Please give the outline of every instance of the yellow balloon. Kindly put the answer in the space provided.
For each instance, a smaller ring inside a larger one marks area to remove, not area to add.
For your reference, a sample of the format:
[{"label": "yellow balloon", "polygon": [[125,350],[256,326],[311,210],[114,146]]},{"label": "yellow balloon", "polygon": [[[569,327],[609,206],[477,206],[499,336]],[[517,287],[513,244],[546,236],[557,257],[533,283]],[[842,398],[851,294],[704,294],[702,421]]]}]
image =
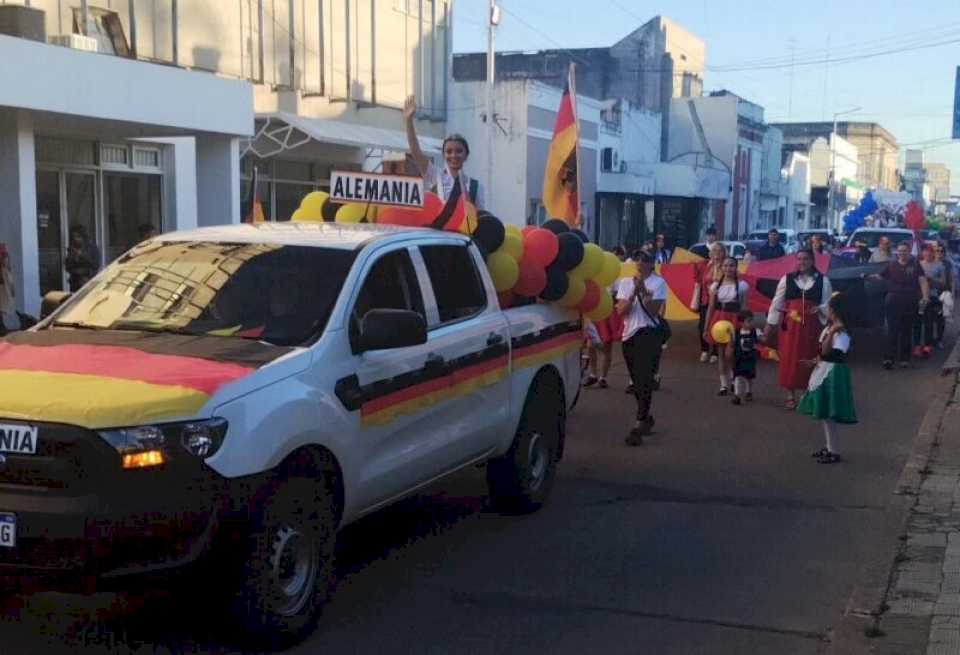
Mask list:
[{"label": "yellow balloon", "polygon": [[506,231],[503,243],[498,251],[502,251],[508,254],[516,261],[518,261],[522,258],[524,250],[522,237],[517,235],[510,231]]},{"label": "yellow balloon", "polygon": [[568,287],[567,291],[557,302],[563,306],[568,308],[572,308],[576,306],[582,301],[586,291],[585,283],[583,279],[578,276],[572,274],[568,274]]},{"label": "yellow balloon", "polygon": [[502,249],[499,249],[489,256],[486,263],[495,287],[498,293],[510,290],[517,282],[519,275],[519,266],[516,260],[509,254],[502,251]]},{"label": "yellow balloon", "polygon": [[608,252],[604,252],[603,255],[601,270],[592,278],[601,288],[605,288],[612,284],[620,275],[621,267],[621,263],[616,256]]},{"label": "yellow balloon", "polygon": [[610,315],[613,310],[613,303],[611,295],[608,293],[602,293],[601,296],[600,301],[594,309],[585,313],[586,317],[593,321],[600,321],[605,319]]},{"label": "yellow balloon", "polygon": [[619,278],[630,278],[635,277],[638,273],[638,268],[636,262],[622,262],[620,269]]},{"label": "yellow balloon", "polygon": [[314,191],[309,193],[301,200],[300,207],[309,215],[322,215],[323,206],[327,201],[329,197],[328,193],[321,191]]},{"label": "yellow balloon", "polygon": [[604,252],[597,244],[588,243],[584,245],[584,253],[583,258],[580,264],[571,271],[583,279],[591,279],[600,271],[603,264],[603,256]]},{"label": "yellow balloon", "polygon": [[363,203],[351,203],[341,206],[337,211],[335,221],[339,223],[354,224],[365,220],[367,205]]},{"label": "yellow balloon", "polygon": [[316,213],[306,211],[302,208],[295,210],[290,219],[293,222],[323,222],[324,220],[322,214],[318,212]]},{"label": "yellow balloon", "polygon": [[521,243],[523,238],[523,234],[521,228],[513,224],[504,224],[505,234],[512,234],[521,239]]},{"label": "yellow balloon", "polygon": [[730,321],[723,320],[715,322],[711,328],[711,335],[714,341],[719,344],[725,344],[730,342],[733,338],[734,326]]}]

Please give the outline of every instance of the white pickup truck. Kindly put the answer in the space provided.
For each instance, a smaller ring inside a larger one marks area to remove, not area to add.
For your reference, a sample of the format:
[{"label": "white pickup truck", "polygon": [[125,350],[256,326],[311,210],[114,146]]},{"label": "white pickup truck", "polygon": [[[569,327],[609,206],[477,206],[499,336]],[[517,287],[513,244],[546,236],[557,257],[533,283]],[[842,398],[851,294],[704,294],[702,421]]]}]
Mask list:
[{"label": "white pickup truck", "polygon": [[276,645],[295,641],[311,630],[331,578],[334,540],[341,527],[461,468],[485,463],[492,501],[514,511],[534,511],[546,500],[564,447],[565,419],[579,388],[580,317],[548,303],[501,310],[480,252],[465,236],[433,230],[326,224],[236,225],[168,234],[141,244],[112,264],[35,328],[0,340],[0,577],[24,577],[47,588],[99,587],[130,576],[192,565],[202,573],[217,572],[214,587],[226,588],[242,628]]}]

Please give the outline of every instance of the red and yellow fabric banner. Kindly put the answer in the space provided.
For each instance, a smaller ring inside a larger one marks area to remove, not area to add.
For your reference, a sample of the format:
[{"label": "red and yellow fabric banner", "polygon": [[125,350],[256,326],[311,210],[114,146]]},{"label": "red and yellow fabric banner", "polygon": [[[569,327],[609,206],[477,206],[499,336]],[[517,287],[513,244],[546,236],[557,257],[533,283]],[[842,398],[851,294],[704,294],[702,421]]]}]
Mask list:
[{"label": "red and yellow fabric banner", "polygon": [[149,353],[135,348],[74,344],[50,345],[29,345],[0,342],[0,416],[13,419],[67,423],[91,429],[131,426],[189,417],[197,413],[219,387],[252,373],[253,368],[233,363],[188,356]]},{"label": "red and yellow fabric banner", "polygon": [[547,215],[551,218],[562,219],[573,227],[580,227],[580,213],[578,171],[578,127],[576,109],[576,96],[574,78],[574,67],[572,63],[560,103],[546,163],[542,196]]}]

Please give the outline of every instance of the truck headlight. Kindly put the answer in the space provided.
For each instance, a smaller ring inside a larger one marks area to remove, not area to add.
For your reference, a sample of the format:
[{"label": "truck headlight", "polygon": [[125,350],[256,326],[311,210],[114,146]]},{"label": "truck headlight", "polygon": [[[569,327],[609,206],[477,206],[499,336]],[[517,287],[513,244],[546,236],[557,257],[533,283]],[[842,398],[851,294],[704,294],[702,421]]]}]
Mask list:
[{"label": "truck headlight", "polygon": [[195,457],[204,458],[212,456],[222,444],[227,428],[227,420],[220,418],[213,418],[205,420],[130,427],[99,431],[100,436],[121,455],[123,468],[127,469],[148,468],[163,465],[169,458],[168,447],[177,442],[182,448]]}]

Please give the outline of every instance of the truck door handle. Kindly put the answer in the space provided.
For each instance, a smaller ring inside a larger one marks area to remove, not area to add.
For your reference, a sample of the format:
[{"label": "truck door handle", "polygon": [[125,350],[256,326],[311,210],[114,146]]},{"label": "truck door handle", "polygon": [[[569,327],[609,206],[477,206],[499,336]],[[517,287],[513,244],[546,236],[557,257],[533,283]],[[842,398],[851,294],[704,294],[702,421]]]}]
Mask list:
[{"label": "truck door handle", "polygon": [[486,342],[488,346],[493,346],[502,344],[504,342],[504,338],[502,334],[495,332],[491,332],[488,337]]}]

